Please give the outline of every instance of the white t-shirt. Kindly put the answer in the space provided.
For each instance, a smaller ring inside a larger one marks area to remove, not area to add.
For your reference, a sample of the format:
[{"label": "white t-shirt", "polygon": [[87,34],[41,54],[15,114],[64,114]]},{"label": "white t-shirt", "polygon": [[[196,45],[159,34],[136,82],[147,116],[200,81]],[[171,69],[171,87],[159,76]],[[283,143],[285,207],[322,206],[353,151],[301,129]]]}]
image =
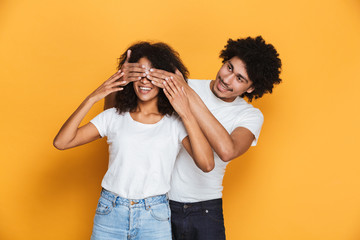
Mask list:
[{"label": "white t-shirt", "polygon": [[106,136],[109,147],[109,164],[108,169],[102,181],[102,187],[124,198],[133,199],[142,199],[148,197],[164,194],[169,191],[171,175],[177,155],[182,145],[182,141],[187,135],[186,131],[181,121],[178,117],[165,115],[160,121],[154,124],[144,124],[133,120],[128,111],[119,115],[114,107],[101,113],[90,121],[98,130],[101,137]]},{"label": "white t-shirt", "polygon": [[[177,158],[172,176],[171,187],[169,194],[170,199],[179,202],[194,202],[203,201],[221,198],[223,189],[222,182],[228,162],[223,162],[214,151],[215,168],[210,173],[205,173],[197,167],[191,157],[183,147]],[[193,90],[198,94],[210,111],[215,117],[224,127],[230,135],[237,127],[244,127],[251,131],[255,137],[252,146],[256,145],[259,136],[263,121],[263,116],[259,109],[257,109],[240,97],[238,97],[232,102],[226,102],[216,97],[212,92],[210,88],[210,84],[211,80],[189,80],[188,83]]]}]

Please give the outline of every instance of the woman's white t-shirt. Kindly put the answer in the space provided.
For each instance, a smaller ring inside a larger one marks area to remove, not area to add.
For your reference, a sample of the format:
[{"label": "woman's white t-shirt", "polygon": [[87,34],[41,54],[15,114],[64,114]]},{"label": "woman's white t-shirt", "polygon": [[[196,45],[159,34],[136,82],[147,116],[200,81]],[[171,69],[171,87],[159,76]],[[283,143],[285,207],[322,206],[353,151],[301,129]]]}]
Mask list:
[{"label": "woman's white t-shirt", "polygon": [[170,185],[171,175],[177,155],[182,145],[182,141],[187,135],[185,128],[179,117],[165,115],[160,121],[154,124],[144,124],[133,120],[129,112],[119,114],[114,107],[101,113],[90,121],[98,130],[101,137],[106,136],[109,147],[109,164],[108,169],[102,181],[102,187],[124,198],[133,199],[142,199],[148,197],[164,194],[170,190]]}]

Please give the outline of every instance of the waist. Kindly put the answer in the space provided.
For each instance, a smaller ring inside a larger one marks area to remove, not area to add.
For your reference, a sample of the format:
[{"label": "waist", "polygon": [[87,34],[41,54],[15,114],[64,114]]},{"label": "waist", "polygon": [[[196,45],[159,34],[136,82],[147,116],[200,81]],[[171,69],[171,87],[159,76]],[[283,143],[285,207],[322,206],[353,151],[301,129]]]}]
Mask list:
[{"label": "waist", "polygon": [[107,200],[112,202],[113,206],[121,205],[134,208],[137,207],[141,207],[150,208],[150,207],[155,205],[164,203],[168,203],[168,198],[167,194],[165,194],[149,197],[142,199],[130,199],[124,198],[118,195],[103,188],[101,192],[101,196]]},{"label": "waist", "polygon": [[222,200],[220,197],[219,199],[215,199],[211,200],[196,202],[192,202],[186,203],[188,202],[179,202],[171,200],[169,201],[172,209],[174,208],[185,209],[191,208],[192,209],[207,209],[218,208],[222,208]]}]

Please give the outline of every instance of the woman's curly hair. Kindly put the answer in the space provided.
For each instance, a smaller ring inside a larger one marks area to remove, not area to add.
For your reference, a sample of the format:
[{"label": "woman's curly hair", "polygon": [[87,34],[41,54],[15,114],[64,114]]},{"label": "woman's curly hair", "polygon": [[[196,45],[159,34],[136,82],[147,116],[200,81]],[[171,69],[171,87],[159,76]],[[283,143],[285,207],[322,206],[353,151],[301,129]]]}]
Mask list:
[{"label": "woman's curly hair", "polygon": [[224,48],[220,53],[220,58],[222,58],[224,63],[233,57],[239,57],[245,64],[247,73],[249,78],[253,83],[254,91],[250,93],[244,93],[241,97],[246,96],[250,102],[254,99],[261,98],[266,93],[271,93],[275,84],[278,84],[282,81],[279,77],[282,64],[279,55],[273,45],[265,43],[265,40],[260,36],[254,38],[249,37],[244,39],[239,39],[235,40],[229,39],[226,46]]},{"label": "woman's curly hair", "polygon": [[[170,72],[175,73],[177,68],[182,74],[186,82],[188,77],[189,72],[180,59],[179,54],[168,45],[164,43],[160,42],[156,43],[144,42],[139,42],[127,48],[132,51],[128,63],[135,63],[139,61],[139,59],[144,57],[148,59],[151,63],[151,67],[164,70]],[[138,103],[136,94],[133,87],[133,82],[127,84],[122,91],[117,92],[115,99],[115,107],[118,113],[129,112],[135,111]],[[171,115],[175,112],[172,106],[163,91],[159,91],[158,96],[158,100],[157,104],[159,112],[163,115]],[[127,50],[119,57],[119,62],[118,69],[120,69],[125,62],[127,55]]]}]

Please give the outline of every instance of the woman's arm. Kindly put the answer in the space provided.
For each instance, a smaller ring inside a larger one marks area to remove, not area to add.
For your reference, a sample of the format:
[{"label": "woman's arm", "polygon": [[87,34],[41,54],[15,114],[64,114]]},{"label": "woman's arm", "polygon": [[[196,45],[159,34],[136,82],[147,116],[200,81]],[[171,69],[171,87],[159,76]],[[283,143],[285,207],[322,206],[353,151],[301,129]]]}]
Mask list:
[{"label": "woman's arm", "polygon": [[213,152],[210,145],[201,130],[197,122],[190,109],[188,99],[185,92],[183,88],[179,88],[172,83],[172,81],[168,81],[163,83],[164,87],[164,92],[167,97],[174,108],[181,118],[184,125],[187,131],[188,135],[187,137],[183,139],[182,143],[184,147],[192,157],[197,165],[203,172],[209,172],[215,167]]},{"label": "woman's arm", "polygon": [[62,150],[68,149],[74,147],[85,144],[100,138],[99,132],[93,124],[89,123],[79,128],[80,123],[94,104],[111,93],[123,90],[121,86],[125,85],[123,81],[116,81],[123,76],[123,72],[119,71],[112,76],[100,86],[85,99],[75,111],[67,120],[63,125],[54,139],[53,144],[57,149]]}]

